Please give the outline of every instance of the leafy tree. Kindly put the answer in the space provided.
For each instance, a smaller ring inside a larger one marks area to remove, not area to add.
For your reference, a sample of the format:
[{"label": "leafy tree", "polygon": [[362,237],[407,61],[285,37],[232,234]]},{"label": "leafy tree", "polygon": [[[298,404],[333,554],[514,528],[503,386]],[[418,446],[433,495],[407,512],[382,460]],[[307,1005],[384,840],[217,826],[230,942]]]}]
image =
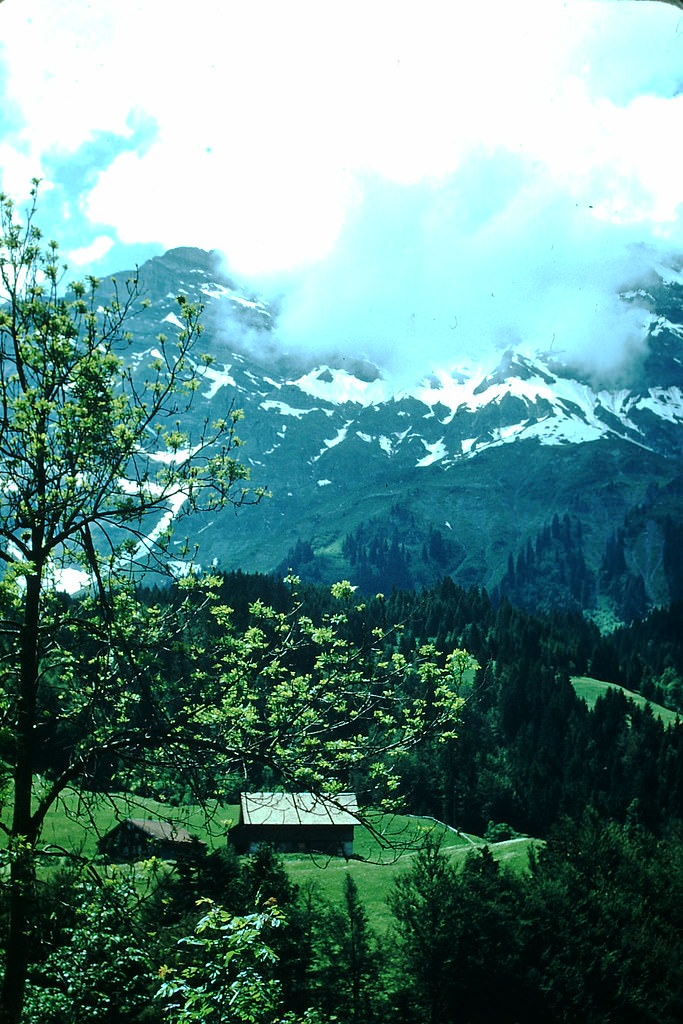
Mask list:
[{"label": "leafy tree", "polygon": [[318,624],[302,613],[295,595],[290,609],[280,612],[255,600],[246,630],[238,632],[231,629],[232,611],[219,603],[213,612],[220,628],[214,643],[195,667],[195,681],[201,685],[191,694],[186,694],[178,721],[194,736],[197,744],[212,752],[212,766],[228,773],[239,765],[247,777],[256,764],[268,769],[272,781],[294,788],[335,793],[352,784],[364,794],[395,808],[398,785],[398,755],[432,735],[444,742],[453,737],[463,701],[461,686],[477,664],[466,651],[457,649],[445,657],[431,645],[422,645],[411,659],[386,651],[384,631],[378,627],[359,645],[352,638],[352,616],[356,610],[352,586],[344,580],[331,588],[338,611],[324,614]]},{"label": "leafy tree", "polygon": [[[34,222],[38,183],[34,181],[32,204],[22,224],[9,197],[0,196],[0,559],[4,567],[0,590],[0,628],[4,649],[0,719],[3,733],[2,802],[12,805],[7,825],[10,905],[0,1020],[13,1023],[20,1018],[29,955],[31,894],[37,845],[45,815],[67,785],[83,784],[104,759],[144,756],[145,749],[160,749],[169,738],[169,726],[155,693],[154,653],[172,626],[141,605],[134,592],[136,566],[163,549],[164,533],[152,530],[151,516],[170,516],[170,510],[212,508],[246,500],[247,490],[236,488],[248,475],[235,456],[237,411],[230,409],[217,422],[203,424],[197,436],[185,432],[180,423],[195,395],[201,356],[193,357],[200,331],[199,309],[181,300],[178,310],[184,326],[173,344],[162,334],[143,386],[122,361],[131,339],[126,326],[141,293],[137,278],[101,300],[98,281],[73,282],[65,293],[57,243],[44,244]],[[36,789],[37,737],[46,710],[51,720],[74,737],[56,774]],[[68,607],[57,593],[63,574],[78,571],[87,592],[76,609]]]},{"label": "leafy tree", "polygon": [[[336,792],[360,780],[369,792],[381,791],[389,801],[397,787],[395,756],[428,735],[452,738],[462,703],[459,688],[475,663],[462,649],[443,658],[433,645],[422,645],[411,659],[389,651],[379,626],[357,645],[350,625],[359,608],[346,581],[331,588],[336,610],[317,623],[303,613],[295,593],[285,612],[254,600],[244,629],[233,628],[232,613],[218,598],[220,579],[191,570],[177,583],[173,601],[151,605],[140,600],[140,577],[150,564],[164,566],[169,534],[157,526],[179,512],[217,509],[262,497],[245,486],[247,472],[236,458],[238,411],[228,407],[223,417],[190,427],[202,366],[211,361],[197,352],[201,311],[179,298],[183,326],[173,344],[161,334],[142,383],[124,359],[130,343],[128,324],[142,291],[136,278],[104,295],[96,279],[64,285],[57,244],[43,245],[35,222],[37,183],[23,224],[9,199],[0,199],[0,562],[0,634],[3,646],[0,710],[1,802],[12,809],[1,827],[6,831],[9,874],[9,916],[0,1024],[17,1024],[21,1016],[29,960],[36,864],[44,818],[68,786],[85,795],[98,786],[126,788],[129,778],[149,789],[179,772],[201,797],[224,794],[223,780],[258,768],[280,783]],[[67,601],[58,591],[64,574],[78,571],[83,590],[77,601]],[[212,609],[213,635],[196,625],[200,609]]]},{"label": "leafy tree", "polygon": [[283,916],[274,903],[260,912],[243,916],[235,916],[207,900],[207,909],[195,928],[194,935],[179,941],[191,950],[188,964],[176,973],[163,966],[160,972],[162,983],[157,995],[165,1006],[168,1019],[173,1024],[197,1024],[208,1019],[226,1024],[263,1024],[277,1019],[281,991],[270,970],[278,958],[268,943],[268,934],[283,925]]},{"label": "leafy tree", "polygon": [[103,885],[82,884],[75,893],[78,903],[74,923],[44,961],[34,969],[28,986],[23,1018],[32,1024],[86,1024],[94,1020],[102,1024],[116,1024],[136,1020],[139,1012],[149,1005],[153,990],[152,966],[141,937],[131,925],[129,908],[135,905],[135,895],[127,883],[110,879]]}]

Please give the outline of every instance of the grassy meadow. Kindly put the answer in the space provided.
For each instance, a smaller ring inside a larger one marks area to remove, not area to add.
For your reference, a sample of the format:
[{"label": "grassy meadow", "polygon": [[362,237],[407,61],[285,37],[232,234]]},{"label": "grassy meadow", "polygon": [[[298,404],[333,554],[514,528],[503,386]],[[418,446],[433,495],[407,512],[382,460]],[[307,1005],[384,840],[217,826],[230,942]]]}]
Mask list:
[{"label": "grassy meadow", "polygon": [[603,696],[609,689],[620,690],[628,700],[632,701],[639,707],[649,706],[656,717],[660,718],[665,726],[674,725],[678,716],[677,713],[645,698],[640,694],[613,683],[606,682],[589,677],[577,676],[570,679],[577,695],[585,701],[589,708],[593,708],[599,697]]},{"label": "grassy meadow", "polygon": [[[344,876],[352,874],[374,927],[382,931],[389,925],[391,915],[385,901],[396,875],[409,869],[422,840],[428,835],[438,838],[444,851],[456,862],[462,862],[470,852],[484,845],[482,839],[456,832],[429,818],[376,813],[369,815],[368,824],[355,828],[354,857],[348,861],[340,857],[288,854],[282,858],[291,879],[303,893],[333,901],[342,901]],[[91,858],[97,854],[97,839],[125,817],[169,819],[206,841],[209,851],[225,847],[227,829],[238,819],[239,809],[236,805],[179,808],[147,799],[96,794],[80,795],[74,791],[68,791],[47,816],[42,836],[42,847],[46,852],[43,862],[45,869],[58,863],[60,856],[75,853]],[[527,837],[488,845],[496,859],[516,871],[526,871],[529,851],[536,841]],[[136,866],[136,875],[147,870],[141,865]]]},{"label": "grassy meadow", "polygon": [[72,790],[67,790],[47,815],[42,832],[42,848],[51,853],[79,853],[88,857],[96,856],[98,839],[125,818],[146,818],[171,821],[175,824],[186,829],[206,842],[209,851],[222,847],[225,842],[226,831],[238,820],[239,809],[238,805],[217,805],[178,807],[169,804],[130,795],[107,795],[91,793],[80,794]]},{"label": "grassy meadow", "polygon": [[[290,877],[303,892],[309,891],[331,901],[342,903],[344,879],[348,873],[353,877],[373,927],[381,932],[388,928],[392,919],[386,900],[395,878],[410,868],[421,841],[428,833],[441,840],[441,849],[456,863],[462,863],[471,852],[485,845],[482,839],[455,832],[429,819],[398,816],[387,820],[387,825],[396,835],[396,846],[383,848],[364,828],[356,830],[357,840],[354,844],[355,857],[347,862],[341,858],[317,858],[310,856],[285,855],[284,860]],[[487,844],[496,860],[515,871],[524,872],[528,867],[530,850],[539,841],[525,837],[498,843]]]}]

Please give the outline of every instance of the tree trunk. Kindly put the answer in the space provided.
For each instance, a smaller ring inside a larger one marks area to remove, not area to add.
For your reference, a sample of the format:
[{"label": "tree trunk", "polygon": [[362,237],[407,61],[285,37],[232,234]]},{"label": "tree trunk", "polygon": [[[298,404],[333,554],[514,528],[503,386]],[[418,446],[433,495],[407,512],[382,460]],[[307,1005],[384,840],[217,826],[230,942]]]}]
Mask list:
[{"label": "tree trunk", "polygon": [[9,849],[10,853],[10,892],[9,923],[0,1009],[0,1024],[19,1024],[22,1013],[27,976],[31,953],[30,911],[34,898],[35,870],[35,826],[32,819],[31,806],[34,762],[34,736],[39,668],[39,631],[41,572],[37,571],[28,577],[24,619],[20,648],[19,685],[14,782],[14,805]]},{"label": "tree trunk", "polygon": [[34,848],[28,844],[16,844],[12,857],[10,880],[10,913],[7,946],[5,957],[5,973],[2,990],[2,1001],[0,1005],[0,1024],[19,1024],[22,1014],[28,970],[31,952],[30,911],[33,899],[35,877],[34,858]]}]

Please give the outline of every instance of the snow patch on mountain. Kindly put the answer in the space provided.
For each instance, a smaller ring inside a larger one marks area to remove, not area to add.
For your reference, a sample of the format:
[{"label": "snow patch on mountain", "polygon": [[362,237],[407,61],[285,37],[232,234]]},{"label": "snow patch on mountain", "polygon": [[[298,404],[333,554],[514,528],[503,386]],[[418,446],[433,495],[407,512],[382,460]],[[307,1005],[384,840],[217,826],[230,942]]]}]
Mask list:
[{"label": "snow patch on mountain", "polygon": [[315,407],[303,409],[293,407],[284,402],[275,400],[267,400],[260,403],[260,408],[266,411],[277,411],[282,415],[291,416],[297,419],[301,419],[304,416],[313,412],[318,411]]},{"label": "snow patch on mountain", "polygon": [[342,443],[347,437],[349,427],[353,424],[353,420],[348,420],[338,431],[334,438],[328,439],[323,439],[324,448],[320,450],[319,454],[312,459],[312,463],[318,461],[326,452]]},{"label": "snow patch on mountain", "polygon": [[196,374],[210,383],[207,391],[201,393],[208,400],[212,400],[222,387],[237,387],[235,379],[230,373],[231,366],[226,364],[222,370],[212,366],[196,366]]},{"label": "snow patch on mountain", "polygon": [[[409,415],[400,406],[406,400],[414,399],[426,408],[423,419],[436,418],[444,428],[463,415],[499,408],[502,419],[506,417],[503,402],[516,398],[528,408],[528,417],[501,424],[480,438],[466,439],[457,451],[449,455],[446,441],[429,438],[423,441],[427,454],[417,461],[420,466],[467,457],[488,447],[523,438],[534,438],[544,445],[581,443],[612,435],[641,444],[642,430],[632,413],[646,410],[668,422],[683,421],[680,389],[651,388],[647,396],[623,388],[595,390],[590,384],[550,368],[542,357],[533,362],[527,357],[508,352],[494,372],[484,372],[481,367],[467,376],[461,366],[455,371],[436,370],[411,389],[396,389],[389,378],[381,375],[371,381],[362,380],[343,369],[320,365],[287,384],[333,408],[349,404],[378,409],[391,405],[396,415]],[[404,438],[382,434],[377,438],[381,448],[390,457]],[[683,337],[683,328],[660,316],[652,332],[653,336],[666,329]],[[344,439],[341,432],[332,442],[324,441],[327,449]],[[376,435],[361,431],[359,435],[364,441]]]},{"label": "snow patch on mountain", "polygon": [[191,448],[181,448],[174,450],[165,450],[149,453],[145,452],[145,456],[150,459],[150,461],[162,463],[166,465],[181,465],[196,454],[200,446],[198,445]]},{"label": "snow patch on mountain", "polygon": [[383,404],[394,397],[391,388],[382,377],[369,382],[362,380],[345,370],[323,366],[318,367],[289,383],[298,388],[304,393],[320,400],[336,404],[352,403],[367,406]]},{"label": "snow patch on mountain", "polygon": [[672,423],[683,423],[683,394],[677,386],[669,389],[655,388],[649,388],[648,397],[643,397],[635,403],[634,408],[641,410],[645,409],[665,420]]},{"label": "snow patch on mountain", "polygon": [[54,589],[59,592],[74,596],[84,590],[92,583],[92,579],[91,575],[82,570],[72,567],[61,567],[54,570]]},{"label": "snow patch on mountain", "polygon": [[659,263],[653,268],[658,275],[665,284],[675,284],[683,286],[683,267],[674,267]]},{"label": "snow patch on mountain", "polygon": [[650,336],[655,337],[659,336],[665,330],[673,334],[678,337],[683,338],[683,325],[672,323],[670,320],[663,316],[658,316],[654,322],[655,326],[651,329]]},{"label": "snow patch on mountain", "polygon": [[411,393],[412,397],[431,408],[437,405],[442,406],[451,411],[448,423],[458,410],[464,407],[470,409],[475,408],[478,403],[473,392],[479,383],[478,377],[473,377],[463,381],[444,371],[437,371],[432,376],[430,380],[421,382]]},{"label": "snow patch on mountain", "polygon": [[564,418],[558,418],[553,416],[536,423],[527,424],[523,434],[527,438],[536,438],[544,445],[580,444],[597,440],[605,434],[604,428],[595,423],[588,423],[578,416],[571,416]]},{"label": "snow patch on mountain", "polygon": [[232,290],[224,285],[216,283],[209,284],[201,284],[199,290],[206,298],[218,299],[226,297],[232,297]]},{"label": "snow patch on mountain", "polygon": [[184,329],[184,325],[180,319],[178,318],[176,314],[171,312],[164,317],[161,322],[170,324],[175,327],[179,329]]},{"label": "snow patch on mountain", "polygon": [[[604,422],[603,414],[608,413],[617,419],[626,433],[639,433],[639,428],[628,416],[636,401],[627,390],[595,392],[589,385],[572,378],[552,375],[544,368],[525,367],[526,377],[513,375],[504,380],[487,382],[490,378],[475,376],[464,380],[460,372],[455,376],[445,371],[437,371],[408,392],[394,392],[390,381],[382,377],[370,382],[361,380],[344,370],[318,367],[290,383],[307,395],[337,406],[349,403],[378,407],[412,397],[433,412],[444,410],[437,417],[444,427],[453,422],[456,416],[498,406],[508,397],[519,399],[529,407],[529,420],[501,427],[502,433],[492,443],[504,443],[528,431],[548,443],[566,443],[571,440],[594,438],[614,431],[616,425]],[[539,411],[546,409],[560,420],[583,421],[581,429],[576,422],[563,428],[551,422],[546,414],[539,418]],[[425,465],[445,457],[446,451],[428,448],[428,454],[420,463]],[[383,434],[379,444],[390,456],[395,444]],[[545,426],[538,427],[539,419],[545,422]]]},{"label": "snow patch on mountain", "polygon": [[561,445],[596,441],[605,434],[604,430],[598,426],[587,423],[579,416],[570,416],[563,418],[549,416],[537,422],[523,421],[490,431],[487,435],[466,438],[461,441],[461,458],[471,458],[480,454],[484,451],[520,440],[535,440],[544,445]]},{"label": "snow patch on mountain", "polygon": [[436,442],[431,444],[422,439],[422,443],[427,450],[428,454],[416,462],[416,467],[423,467],[431,465],[443,459],[448,454],[442,437]]}]

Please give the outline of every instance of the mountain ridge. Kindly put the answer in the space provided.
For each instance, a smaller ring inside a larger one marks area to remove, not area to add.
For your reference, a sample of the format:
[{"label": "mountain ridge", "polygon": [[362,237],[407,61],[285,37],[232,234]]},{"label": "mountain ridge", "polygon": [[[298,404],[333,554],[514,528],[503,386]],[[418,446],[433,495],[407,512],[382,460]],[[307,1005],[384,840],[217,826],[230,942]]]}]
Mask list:
[{"label": "mountain ridge", "polygon": [[[496,365],[448,370],[431,368],[411,386],[360,355],[321,358],[282,350],[277,333],[278,309],[226,273],[217,254],[181,247],[139,268],[150,307],[136,316],[134,358],[142,368],[159,331],[176,328],[175,294],[203,303],[206,328],[201,344],[214,361],[203,368],[195,416],[214,416],[231,403],[244,409],[242,456],[256,484],[268,486],[274,497],[238,515],[180,521],[176,528],[201,541],[201,559],[227,570],[284,571],[289,564],[305,578],[324,583],[346,576],[366,590],[427,586],[445,574],[457,583],[482,587],[530,607],[569,606],[622,619],[667,601],[676,590],[671,549],[683,520],[677,504],[683,457],[683,286],[659,276],[636,294],[649,311],[647,345],[612,387],[549,352],[530,354],[510,348],[497,355]],[[567,560],[565,584],[542,584],[558,574],[539,561],[536,580],[516,568],[521,554],[527,566],[529,545],[536,550],[556,517],[580,530],[581,584],[567,580],[570,553],[555,546],[555,564]],[[610,565],[609,550],[617,542],[623,549],[623,566]]]}]

